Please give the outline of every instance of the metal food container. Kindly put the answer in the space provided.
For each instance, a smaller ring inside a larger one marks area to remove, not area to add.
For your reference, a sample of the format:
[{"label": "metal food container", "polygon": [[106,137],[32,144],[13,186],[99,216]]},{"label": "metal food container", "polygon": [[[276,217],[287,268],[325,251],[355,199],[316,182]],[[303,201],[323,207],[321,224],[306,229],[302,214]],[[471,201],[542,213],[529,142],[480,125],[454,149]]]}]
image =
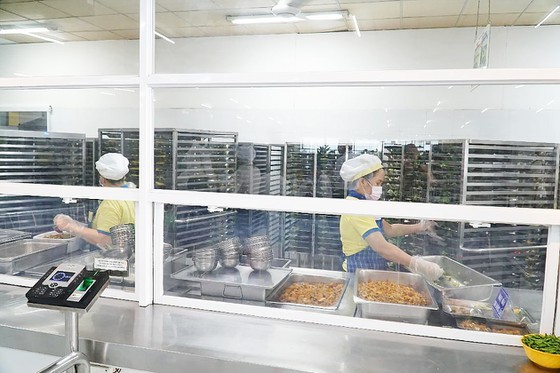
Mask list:
[{"label": "metal food container", "polygon": [[29,239],[27,239],[0,245],[0,273],[13,274],[20,272],[44,263],[53,261],[63,257],[66,253],[67,247],[66,243],[60,242],[45,241]]},{"label": "metal food container", "polygon": [[[411,273],[390,271],[357,269],[355,275],[354,301],[357,305],[362,317],[422,324],[426,323],[431,310],[438,310],[438,306],[431,294],[424,278],[420,275]],[[421,294],[427,299],[429,304],[426,306],[421,306],[371,301],[366,300],[358,296],[358,288],[360,284],[369,281],[381,281],[386,280],[402,285],[410,286]]]},{"label": "metal food container", "polygon": [[67,253],[71,253],[80,250],[84,241],[77,237],[63,238],[51,238],[49,237],[61,234],[53,230],[48,232],[43,233],[33,236],[33,239],[39,240],[43,240],[55,242],[61,242],[67,244]]},{"label": "metal food container", "polygon": [[[461,316],[455,315],[454,317],[457,328],[467,330],[473,330],[515,335],[523,335],[531,333],[525,323],[522,323],[489,318]],[[466,326],[463,322],[471,322],[476,325],[480,325],[481,328],[476,327],[474,328]]]},{"label": "metal food container", "polygon": [[487,301],[492,295],[494,286],[501,286],[501,283],[456,261],[444,256],[425,256],[424,259],[438,264],[444,270],[444,275],[439,279],[435,281],[428,281],[429,285],[435,290],[435,294],[436,300],[440,303],[443,296],[450,298],[463,299],[479,301]]},{"label": "metal food container", "polygon": [[[285,268],[289,267],[292,260],[291,259],[283,258],[273,258],[270,266],[274,268]],[[240,258],[239,264],[244,265],[249,265],[249,260],[247,255],[241,255]]]},{"label": "metal food container", "polygon": [[[278,287],[267,297],[266,301],[267,305],[284,308],[288,308],[301,309],[301,307],[310,308],[326,311],[336,311],[339,307],[344,294],[348,286],[349,278],[343,277],[343,274],[336,276],[311,275],[305,274],[291,273],[287,280]],[[284,290],[291,285],[299,282],[335,284],[342,284],[342,290],[335,303],[331,306],[322,306],[298,303],[284,302],[280,301],[279,299]]]},{"label": "metal food container", "polygon": [[219,266],[213,271],[204,273],[198,272],[194,266],[190,266],[172,274],[171,277],[175,279],[200,283],[201,293],[203,295],[242,300],[259,301],[264,302],[268,294],[277,286],[288,277],[293,269],[275,268],[271,268],[266,271],[255,271],[247,266],[238,266],[234,268],[227,268]]}]

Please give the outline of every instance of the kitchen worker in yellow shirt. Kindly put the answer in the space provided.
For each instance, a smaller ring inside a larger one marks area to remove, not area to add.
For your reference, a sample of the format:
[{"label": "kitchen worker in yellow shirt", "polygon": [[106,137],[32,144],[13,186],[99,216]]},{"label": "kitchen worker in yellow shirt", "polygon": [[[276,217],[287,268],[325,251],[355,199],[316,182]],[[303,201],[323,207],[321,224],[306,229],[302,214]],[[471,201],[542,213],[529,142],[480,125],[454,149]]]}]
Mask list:
[{"label": "kitchen worker in yellow shirt", "polygon": [[[421,274],[427,279],[432,281],[438,279],[443,273],[441,267],[418,256],[411,256],[395,245],[387,241],[385,237],[395,237],[409,234],[422,233],[434,234],[435,221],[422,221],[416,224],[391,224],[383,219],[370,216],[348,215],[341,215],[340,224],[340,231],[344,257],[343,267],[344,271],[353,272],[359,268],[386,270],[388,260],[405,266],[415,273]],[[363,154],[344,162],[340,170],[340,174],[343,180],[350,183],[347,200],[380,200],[382,193],[382,187],[385,175],[382,163],[378,157],[370,154]],[[376,206],[372,205],[372,209]]]},{"label": "kitchen worker in yellow shirt", "polygon": [[[135,203],[132,201],[110,200],[103,200],[95,213],[90,228],[84,224],[76,221],[67,215],[59,214],[55,216],[54,221],[56,229],[84,239],[88,242],[97,246],[103,249],[108,249],[111,245],[110,229],[115,226],[123,224],[135,223]],[[119,153],[107,153],[100,157],[96,164],[96,168],[99,173],[99,184],[103,187],[123,188],[134,187],[134,184],[125,182],[125,177],[129,171],[128,167],[129,163],[128,159]]]}]

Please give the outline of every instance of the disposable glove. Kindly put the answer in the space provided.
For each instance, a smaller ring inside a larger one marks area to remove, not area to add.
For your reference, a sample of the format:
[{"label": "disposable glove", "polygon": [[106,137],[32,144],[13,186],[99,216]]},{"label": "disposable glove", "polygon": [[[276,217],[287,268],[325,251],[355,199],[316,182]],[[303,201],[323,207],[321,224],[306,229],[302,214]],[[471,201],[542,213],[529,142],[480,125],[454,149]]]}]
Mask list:
[{"label": "disposable glove", "polygon": [[419,256],[413,256],[410,263],[410,270],[415,273],[419,274],[423,276],[430,281],[434,281],[441,277],[444,272],[442,268],[437,264],[424,259]]},{"label": "disposable glove", "polygon": [[446,241],[435,232],[435,228],[438,226],[437,223],[431,220],[421,220],[419,224],[420,232],[440,241]]},{"label": "disposable glove", "polygon": [[63,232],[66,232],[74,236],[81,237],[82,234],[85,228],[85,225],[76,221],[70,217],[64,214],[57,214],[53,220],[55,225],[55,229],[59,230]]}]

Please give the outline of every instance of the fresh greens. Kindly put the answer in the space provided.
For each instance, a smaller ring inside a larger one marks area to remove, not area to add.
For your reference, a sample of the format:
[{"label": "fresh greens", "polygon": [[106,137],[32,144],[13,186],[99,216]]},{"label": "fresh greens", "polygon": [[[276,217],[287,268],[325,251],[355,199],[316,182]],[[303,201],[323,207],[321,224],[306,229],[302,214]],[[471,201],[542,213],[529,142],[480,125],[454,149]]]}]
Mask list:
[{"label": "fresh greens", "polygon": [[560,338],[552,334],[531,334],[523,337],[522,339],[522,343],[531,348],[543,352],[553,354],[560,354]]}]

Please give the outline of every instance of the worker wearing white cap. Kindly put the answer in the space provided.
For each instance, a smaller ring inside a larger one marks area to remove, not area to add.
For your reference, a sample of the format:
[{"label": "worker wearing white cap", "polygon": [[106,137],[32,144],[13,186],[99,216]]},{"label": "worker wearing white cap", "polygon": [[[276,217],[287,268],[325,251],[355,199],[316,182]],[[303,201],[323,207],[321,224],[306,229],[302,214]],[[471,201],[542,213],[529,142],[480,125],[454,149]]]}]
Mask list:
[{"label": "worker wearing white cap", "polygon": [[[111,243],[110,229],[115,226],[123,224],[135,223],[135,205],[133,201],[110,200],[104,200],[100,204],[95,213],[90,228],[66,215],[60,214],[55,216],[54,221],[56,229],[84,239],[90,243],[98,246],[104,249],[109,247]],[[99,184],[103,187],[127,187],[134,186],[134,184],[125,182],[125,177],[129,171],[128,167],[129,163],[128,159],[119,153],[107,153],[100,157],[96,164],[96,168],[99,173]]]},{"label": "worker wearing white cap", "polygon": [[[412,257],[395,245],[387,241],[384,237],[394,237],[417,233],[428,233],[434,235],[433,231],[435,226],[434,221],[425,221],[415,224],[390,224],[383,219],[370,216],[342,215],[340,221],[340,231],[345,259],[343,263],[343,269],[349,272],[353,272],[359,268],[387,270],[387,263],[391,261],[408,267],[412,272],[421,274],[429,280],[436,280],[443,274],[443,270],[436,264],[423,259],[418,256]],[[346,200],[380,200],[382,193],[382,187],[385,175],[381,160],[375,155],[363,154],[357,157],[345,161],[340,170],[340,174],[343,180],[350,183],[349,192]]]}]

